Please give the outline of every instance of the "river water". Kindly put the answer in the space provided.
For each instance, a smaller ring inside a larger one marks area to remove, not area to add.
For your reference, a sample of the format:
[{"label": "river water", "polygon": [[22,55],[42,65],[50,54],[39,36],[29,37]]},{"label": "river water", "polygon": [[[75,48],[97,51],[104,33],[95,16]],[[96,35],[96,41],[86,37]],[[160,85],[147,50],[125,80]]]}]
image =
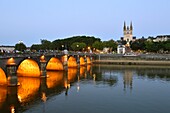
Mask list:
[{"label": "river water", "polygon": [[0,86],[0,113],[170,113],[170,67],[136,66],[126,66],[100,65],[96,65],[90,66],[85,67],[80,67],[80,69],[70,68],[67,72],[53,71],[47,71],[48,78],[38,78],[22,77],[18,77],[18,81],[20,84],[20,86],[14,87],[10,87]]}]

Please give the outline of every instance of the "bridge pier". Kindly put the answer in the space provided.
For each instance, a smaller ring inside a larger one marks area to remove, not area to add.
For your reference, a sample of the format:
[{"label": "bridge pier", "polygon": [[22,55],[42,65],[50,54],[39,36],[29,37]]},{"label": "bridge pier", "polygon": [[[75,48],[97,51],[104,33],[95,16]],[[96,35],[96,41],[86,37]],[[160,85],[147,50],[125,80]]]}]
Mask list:
[{"label": "bridge pier", "polygon": [[41,77],[47,77],[46,74],[46,64],[47,62],[46,61],[42,61],[41,63],[40,61],[40,67]]},{"label": "bridge pier", "polygon": [[17,86],[18,85],[18,81],[16,73],[17,69],[17,68],[16,64],[7,64],[6,68],[7,70],[7,82],[8,86]]}]

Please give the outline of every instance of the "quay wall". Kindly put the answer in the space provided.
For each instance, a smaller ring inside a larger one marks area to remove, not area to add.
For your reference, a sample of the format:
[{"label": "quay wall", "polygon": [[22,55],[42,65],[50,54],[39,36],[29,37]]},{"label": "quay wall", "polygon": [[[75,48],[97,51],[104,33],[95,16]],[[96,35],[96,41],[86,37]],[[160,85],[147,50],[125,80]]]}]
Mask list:
[{"label": "quay wall", "polygon": [[170,54],[147,54],[147,55],[145,54],[133,56],[132,55],[128,55],[124,56],[126,55],[110,54],[96,54],[94,61],[93,59],[93,64],[107,64],[124,65],[155,65],[170,66]]}]

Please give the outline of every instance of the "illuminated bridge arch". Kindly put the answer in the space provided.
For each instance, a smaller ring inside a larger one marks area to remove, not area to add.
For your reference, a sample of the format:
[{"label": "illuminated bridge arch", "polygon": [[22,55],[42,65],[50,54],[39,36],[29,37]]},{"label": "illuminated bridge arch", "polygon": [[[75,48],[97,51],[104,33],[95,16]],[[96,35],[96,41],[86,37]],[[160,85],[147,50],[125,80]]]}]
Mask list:
[{"label": "illuminated bridge arch", "polygon": [[36,77],[40,77],[40,69],[38,63],[32,59],[26,59],[22,61],[19,65],[17,70],[17,74],[20,76]]},{"label": "illuminated bridge arch", "polygon": [[63,64],[62,63],[58,58],[52,57],[48,62],[46,68],[46,70],[64,70]]},{"label": "illuminated bridge arch", "polygon": [[6,85],[7,83],[7,78],[5,73],[1,67],[0,70],[0,85]]},{"label": "illuminated bridge arch", "polygon": [[68,60],[68,67],[77,67],[78,66],[77,63],[76,58],[75,58],[72,56],[70,56]]},{"label": "illuminated bridge arch", "polygon": [[81,66],[86,64],[85,63],[84,57],[80,57],[80,64]]},{"label": "illuminated bridge arch", "polygon": [[91,64],[91,61],[89,57],[86,57],[87,63],[87,64]]}]

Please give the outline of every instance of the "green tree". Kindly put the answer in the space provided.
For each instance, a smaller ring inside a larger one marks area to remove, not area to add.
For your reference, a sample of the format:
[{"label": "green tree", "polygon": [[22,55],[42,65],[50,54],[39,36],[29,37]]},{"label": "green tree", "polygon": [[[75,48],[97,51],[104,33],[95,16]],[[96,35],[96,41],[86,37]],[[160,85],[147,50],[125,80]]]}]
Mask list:
[{"label": "green tree", "polygon": [[35,51],[33,52],[41,50],[42,46],[41,48],[42,45],[40,44],[33,44],[30,49],[32,50],[30,51]]},{"label": "green tree", "polygon": [[101,41],[96,41],[92,44],[92,48],[98,49],[99,50],[103,50],[104,45],[103,44]]},{"label": "green tree", "polygon": [[86,48],[86,44],[82,42],[83,43],[75,42],[71,45],[72,50],[77,51],[82,51],[84,49],[82,48]]},{"label": "green tree", "polygon": [[104,47],[111,48],[109,49],[114,51],[118,49],[117,48],[118,44],[113,40],[108,40],[110,41],[104,41],[103,44]]},{"label": "green tree", "polygon": [[26,45],[25,44],[21,42],[22,43],[19,43],[15,44],[15,50],[22,51],[22,53],[25,49],[26,51]]},{"label": "green tree", "polygon": [[52,43],[50,41],[43,39],[41,41],[41,49],[44,50],[50,50],[51,48]]}]

